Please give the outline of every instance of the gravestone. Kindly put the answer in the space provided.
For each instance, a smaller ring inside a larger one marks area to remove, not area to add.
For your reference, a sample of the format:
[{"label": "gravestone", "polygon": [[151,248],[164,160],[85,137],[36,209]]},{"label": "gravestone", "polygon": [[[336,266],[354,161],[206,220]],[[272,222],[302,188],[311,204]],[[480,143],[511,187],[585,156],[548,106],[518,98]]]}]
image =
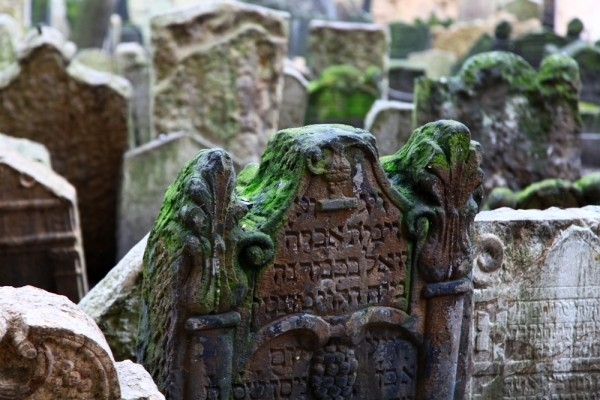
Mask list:
[{"label": "gravestone", "polygon": [[547,46],[555,46],[559,48],[566,46],[569,42],[567,39],[554,33],[555,32],[543,31],[545,32],[531,33],[527,35],[515,38],[511,44],[512,46],[511,51],[522,57],[535,68],[539,68],[541,63],[547,52],[546,50]]},{"label": "gravestone", "polygon": [[96,282],[114,265],[117,197],[120,181],[122,157],[127,145],[128,129],[128,108],[129,84],[122,78],[89,69],[78,63],[69,64],[62,51],[64,40],[58,33],[50,28],[44,28],[41,35],[35,29],[27,35],[20,53],[18,63],[0,73],[0,80],[5,83],[0,89],[0,131],[9,133],[44,144],[50,152],[53,169],[76,187],[88,276],[92,284]]},{"label": "gravestone", "polygon": [[297,127],[304,125],[305,116],[308,103],[308,82],[300,72],[295,68],[287,65],[284,69],[284,81],[281,106],[281,110],[279,114],[279,118],[278,129],[283,129]]},{"label": "gravestone", "polygon": [[598,266],[600,255],[600,207],[590,207],[580,209],[512,210],[507,208],[479,213],[475,219],[473,241],[477,249],[474,264],[474,309],[472,329],[473,372],[468,399],[493,400],[498,399],[595,398],[600,390],[600,376],[596,361],[600,355],[600,332],[598,322],[600,276]]},{"label": "gravestone", "polygon": [[366,131],[342,125],[315,125],[279,131],[272,139],[259,165],[250,165],[236,178],[231,159],[222,149],[204,150],[186,165],[168,190],[162,208],[149,237],[144,258],[143,299],[138,342],[140,363],[148,369],[167,399],[225,398],[246,399],[353,398],[376,400],[406,398],[449,399],[463,397],[467,367],[471,263],[468,230],[481,198],[480,148],[470,140],[468,128],[454,121],[437,121],[415,131],[405,148],[379,164],[374,137]]},{"label": "gravestone", "polygon": [[26,9],[23,0],[0,0],[0,14],[6,14],[12,17],[17,24],[19,34],[23,34],[25,30],[25,26],[26,22],[25,17],[26,17],[25,13]]},{"label": "gravestone", "polygon": [[529,0],[514,0],[505,4],[502,9],[514,15],[518,20],[523,21],[534,18],[539,19],[541,18],[541,11],[540,4],[536,2]]},{"label": "gravestone", "polygon": [[600,105],[600,48],[590,45],[584,43],[578,42],[565,47],[561,51],[576,60],[579,66],[581,81],[581,91],[580,100]]},{"label": "gravestone", "polygon": [[151,22],[154,76],[153,116],[156,134],[182,131],[197,134],[218,146],[225,148],[244,162],[257,161],[269,137],[276,132],[280,108],[284,60],[287,43],[287,14],[269,9],[231,1],[205,2],[186,9],[156,16]]},{"label": "gravestone", "polygon": [[83,398],[96,399],[121,400],[120,385],[111,352],[101,332],[89,317],[63,296],[53,295],[37,288],[27,286],[22,288],[0,287],[0,360],[0,374],[2,381],[0,388],[0,397],[6,399],[79,399]]},{"label": "gravestone", "polygon": [[107,73],[116,74],[118,72],[116,63],[112,55],[108,52],[102,49],[96,48],[86,48],[78,51],[74,56],[71,62],[78,62],[91,69]]},{"label": "gravestone", "polygon": [[[163,135],[151,142],[125,153],[123,160],[123,177],[119,204],[118,233],[118,258],[124,256],[142,237],[148,233],[160,210],[165,191],[169,185],[176,177],[180,169],[202,149],[214,147],[206,143],[200,142],[198,138],[181,132]],[[236,167],[240,168],[239,161]]]},{"label": "gravestone", "polygon": [[388,27],[374,24],[336,21],[324,21],[314,20],[310,23],[308,64],[313,77],[318,77],[329,67],[339,65],[348,65],[353,66],[364,73],[369,69],[375,67],[380,71],[381,77],[382,98],[386,98],[385,91],[387,87],[388,63],[390,41]]},{"label": "gravestone", "polygon": [[151,108],[150,77],[151,73],[149,56],[143,46],[134,42],[120,43],[116,48],[114,56],[116,60],[118,72],[121,76],[125,77],[132,85],[131,107],[132,126],[133,134],[130,140],[130,149],[137,147],[149,142],[155,137],[151,119]]},{"label": "gravestone", "polygon": [[412,132],[412,116],[414,108],[414,104],[397,101],[377,100],[373,105],[366,117],[364,125],[366,130],[370,132],[376,137],[381,156],[389,155],[393,153],[407,142]]},{"label": "gravestone", "polygon": [[17,138],[0,133],[0,147],[6,147],[15,150],[23,156],[31,160],[36,161],[45,165],[49,168],[51,168],[50,155],[47,148],[41,144],[27,139]]},{"label": "gravestone", "polygon": [[63,178],[52,171],[49,166],[32,160],[12,149],[0,145],[0,219],[2,228],[0,238],[0,285],[20,286],[30,284],[68,297],[75,302],[84,296],[88,288],[77,205],[76,192],[73,186]]},{"label": "gravestone", "polygon": [[573,181],[580,177],[581,170],[580,119],[578,113],[578,104],[580,83],[577,62],[565,55],[553,55],[545,58],[538,73],[518,55],[506,52],[488,52],[473,57],[466,62],[457,76],[438,80],[420,79],[415,90],[415,111],[416,125],[440,118],[452,118],[462,121],[472,130],[474,138],[480,142],[486,151],[482,166],[486,174],[486,191],[496,187],[508,187],[512,190],[519,190],[532,183],[548,178],[560,178]]},{"label": "gravestone", "polygon": [[0,14],[0,70],[8,67],[12,63],[16,61],[16,43],[21,34],[17,23],[13,18],[6,14]]},{"label": "gravestone", "polygon": [[408,24],[397,21],[389,24],[390,40],[391,40],[390,49],[390,58],[394,59],[401,58],[407,58],[410,53],[417,52],[429,49],[430,45],[430,34],[429,27],[424,24]]},{"label": "gravestone", "polygon": [[390,100],[409,102],[413,102],[413,95],[415,80],[420,77],[425,76],[425,68],[421,65],[415,65],[406,60],[395,59],[390,61],[388,77],[389,81],[388,96]]},{"label": "gravestone", "polygon": [[437,49],[431,49],[423,51],[411,53],[408,57],[408,63],[424,69],[426,76],[430,78],[438,78],[451,75],[452,67],[456,62],[457,60],[454,54],[450,52]]}]

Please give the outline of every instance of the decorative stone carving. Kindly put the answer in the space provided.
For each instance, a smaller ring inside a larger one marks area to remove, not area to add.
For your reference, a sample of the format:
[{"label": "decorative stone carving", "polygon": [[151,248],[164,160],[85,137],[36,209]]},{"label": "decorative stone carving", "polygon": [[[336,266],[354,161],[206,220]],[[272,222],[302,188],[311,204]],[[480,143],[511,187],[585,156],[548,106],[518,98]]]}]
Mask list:
[{"label": "decorative stone carving", "polygon": [[479,213],[475,219],[473,241],[477,248],[474,265],[474,316],[472,325],[473,349],[473,373],[466,398],[485,400],[527,398],[595,398],[599,392],[600,378],[596,362],[600,356],[600,342],[598,289],[600,285],[599,263],[600,257],[600,206],[589,206],[585,208],[536,210],[512,210],[507,208]]},{"label": "decorative stone carving", "polygon": [[100,331],[91,319],[63,296],[54,295],[30,286],[20,288],[0,287],[0,380],[0,399],[22,399],[27,398],[43,400],[58,399],[90,399],[117,400],[121,399],[119,382],[111,352]]},{"label": "decorative stone carving", "polygon": [[271,141],[259,165],[250,165],[236,177],[230,157],[222,150],[204,150],[186,165],[168,190],[161,211],[150,234],[144,258],[143,299],[139,337],[139,361],[149,370],[167,399],[267,399],[334,398],[388,399],[407,398],[450,399],[463,397],[466,383],[471,282],[471,250],[467,232],[481,201],[480,151],[465,126],[453,121],[438,121],[416,130],[404,149],[378,162],[374,136],[363,130],[341,125],[316,125],[280,131]]},{"label": "decorative stone carving", "polygon": [[151,23],[154,76],[153,118],[157,134],[183,131],[201,136],[215,147],[223,147],[245,163],[258,161],[269,137],[276,133],[282,92],[284,59],[287,46],[287,14],[265,8],[232,1],[202,1],[195,6],[156,16]]},{"label": "decorative stone carving", "polygon": [[[67,296],[73,301],[79,301],[88,290],[88,285],[82,243],[76,192],[74,187],[62,177],[57,174],[47,165],[31,160],[14,150],[0,145],[0,285],[34,285],[49,291]],[[31,147],[33,143],[21,143],[21,145]]]},{"label": "decorative stone carving", "polygon": [[91,282],[96,282],[114,265],[115,257],[116,208],[123,154],[127,147],[128,127],[128,99],[130,87],[127,81],[117,76],[88,69],[79,63],[70,63],[65,53],[64,38],[52,28],[45,27],[39,31],[34,29],[25,38],[19,53],[18,62],[0,72],[0,105],[0,131],[44,144],[50,152],[53,169],[69,181],[77,191],[88,276]]}]

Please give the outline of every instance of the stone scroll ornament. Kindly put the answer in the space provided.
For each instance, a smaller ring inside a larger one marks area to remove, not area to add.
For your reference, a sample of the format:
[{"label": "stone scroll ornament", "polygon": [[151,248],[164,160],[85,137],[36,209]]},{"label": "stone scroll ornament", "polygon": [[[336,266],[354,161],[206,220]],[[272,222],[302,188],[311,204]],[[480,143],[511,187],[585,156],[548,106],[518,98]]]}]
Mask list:
[{"label": "stone scroll ornament", "polygon": [[316,125],[282,130],[271,139],[259,165],[249,165],[236,177],[230,157],[222,149],[204,150],[186,165],[166,193],[163,206],[151,232],[145,253],[138,357],[168,399],[450,399],[463,397],[468,369],[468,328],[470,323],[471,251],[467,233],[478,209],[482,194],[479,145],[471,140],[466,126],[446,119],[417,128],[407,145],[396,154],[379,159],[374,137],[366,131],[342,125]]}]

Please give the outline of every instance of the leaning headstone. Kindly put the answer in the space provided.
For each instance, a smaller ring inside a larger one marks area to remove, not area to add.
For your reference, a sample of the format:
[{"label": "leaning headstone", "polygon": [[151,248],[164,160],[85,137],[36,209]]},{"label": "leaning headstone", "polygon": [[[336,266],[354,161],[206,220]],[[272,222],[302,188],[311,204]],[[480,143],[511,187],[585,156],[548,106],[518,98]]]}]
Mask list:
[{"label": "leaning headstone", "polygon": [[546,50],[546,46],[551,45],[560,48],[565,46],[570,42],[565,38],[552,32],[546,31],[539,33],[533,33],[523,36],[517,38],[512,41],[512,51],[522,57],[535,68],[539,68],[543,58],[547,54]]},{"label": "leaning headstone", "polygon": [[20,286],[30,284],[68,297],[73,301],[77,301],[84,296],[88,288],[79,221],[76,192],[73,186],[48,166],[30,159],[16,151],[0,144],[0,217],[2,229],[0,240],[0,285]]},{"label": "leaning headstone", "polygon": [[438,121],[417,129],[405,147],[380,165],[374,137],[366,131],[342,125],[315,125],[279,131],[272,139],[259,165],[248,166],[237,178],[230,157],[221,149],[204,150],[185,166],[167,192],[162,209],[149,236],[144,260],[143,301],[139,335],[139,358],[169,399],[223,398],[244,399],[354,398],[370,400],[408,398],[446,399],[463,398],[468,367],[468,330],[470,326],[471,259],[468,232],[482,194],[479,145],[470,141],[468,128],[454,121]]},{"label": "leaning headstone", "polygon": [[130,140],[130,149],[140,146],[151,141],[154,137],[151,115],[151,108],[150,77],[151,71],[149,57],[143,46],[138,43],[132,42],[120,43],[115,50],[115,57],[119,74],[127,79],[132,84],[131,110],[132,122],[132,136]]},{"label": "leaning headstone", "polygon": [[153,67],[155,75],[153,117],[157,134],[182,131],[200,135],[208,141],[226,149],[244,162],[257,161],[269,137],[275,133],[279,117],[285,52],[287,45],[287,14],[265,8],[232,1],[203,2],[193,7],[152,18]]},{"label": "leaning headstone", "polygon": [[[0,287],[0,376],[2,380],[0,387],[0,397],[4,399],[94,399],[121,400],[121,393],[118,377],[111,351],[101,332],[91,319],[64,296],[55,295],[38,288],[27,286],[22,288]],[[11,266],[3,264],[3,268]]]},{"label": "leaning headstone", "polygon": [[0,133],[0,147],[8,147],[16,151],[27,158],[41,163],[51,168],[50,154],[45,145],[26,139],[13,137]]},{"label": "leaning headstone", "polygon": [[119,187],[123,154],[127,146],[128,128],[128,108],[129,84],[123,78],[89,69],[78,63],[69,64],[63,52],[64,39],[53,29],[45,27],[41,34],[35,29],[26,37],[19,55],[19,62],[12,67],[0,72],[0,80],[4,83],[0,90],[0,131],[26,138],[44,144],[50,152],[53,169],[74,185],[77,191],[86,260],[90,282],[95,283],[114,265],[115,251],[116,214],[117,194]]},{"label": "leaning headstone", "polygon": [[410,53],[422,51],[429,49],[430,45],[430,34],[429,27],[425,24],[408,24],[397,21],[399,22],[390,23],[389,28],[391,44],[390,45],[390,58],[394,59],[401,58],[406,58]]},{"label": "leaning headstone", "polygon": [[474,265],[474,309],[472,330],[473,374],[467,399],[491,400],[513,398],[558,399],[593,398],[597,395],[600,376],[596,361],[600,356],[600,332],[598,322],[600,276],[598,267],[600,256],[600,207],[590,207],[561,210],[553,208],[544,211],[534,210],[512,210],[507,208],[479,213],[475,220],[472,240],[477,249]]},{"label": "leaning headstone", "polygon": [[336,21],[325,21],[313,20],[310,25],[309,48],[309,67],[313,76],[318,77],[329,67],[339,65],[347,65],[355,67],[363,73],[374,67],[380,71],[381,76],[382,98],[386,98],[385,91],[387,84],[388,64],[390,40],[388,27],[374,24]]},{"label": "leaning headstone", "polygon": [[513,190],[519,190],[535,182],[548,178],[560,178],[573,181],[579,178],[581,171],[580,119],[578,114],[579,76],[577,63],[566,55],[553,55],[544,59],[539,74],[519,56],[506,52],[490,52],[474,56],[466,62],[457,76],[438,80],[424,79],[418,81],[415,91],[415,113],[417,125],[441,118],[454,118],[466,124],[486,151],[482,166],[486,174],[486,188],[489,192],[494,187],[505,186]]},{"label": "leaning headstone", "polygon": [[377,100],[373,105],[366,117],[364,126],[366,130],[370,132],[376,137],[381,156],[392,154],[406,143],[412,132],[412,116],[414,108],[414,104],[397,101]]},{"label": "leaning headstone", "polygon": [[103,333],[111,349],[116,360],[136,360],[136,345],[137,329],[139,321],[141,304],[141,284],[143,265],[143,255],[146,247],[147,235],[136,244],[102,280],[90,290],[86,296],[78,303],[78,307],[94,320]]},{"label": "leaning headstone", "polygon": [[304,125],[306,111],[308,103],[308,82],[300,72],[295,67],[285,65],[284,74],[284,81],[281,108],[279,115],[278,129],[283,129],[297,127]]}]

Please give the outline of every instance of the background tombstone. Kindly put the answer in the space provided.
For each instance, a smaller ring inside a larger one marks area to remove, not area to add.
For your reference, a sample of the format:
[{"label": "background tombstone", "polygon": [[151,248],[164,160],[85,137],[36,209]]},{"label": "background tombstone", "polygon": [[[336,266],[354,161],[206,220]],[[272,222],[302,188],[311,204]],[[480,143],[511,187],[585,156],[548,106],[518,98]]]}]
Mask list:
[{"label": "background tombstone", "polygon": [[88,398],[114,400],[121,400],[119,380],[110,349],[95,323],[65,297],[51,294],[37,288],[27,286],[22,288],[0,287],[0,328],[2,343],[0,347],[0,375],[4,379],[0,388],[0,398],[19,398],[51,399]]},{"label": "background tombstone", "polygon": [[474,56],[466,62],[457,76],[438,80],[420,79],[415,90],[415,112],[417,124],[441,118],[454,118],[463,122],[472,130],[474,138],[482,144],[486,155],[481,164],[486,174],[486,187],[488,191],[497,186],[505,186],[515,191],[535,182],[548,178],[561,178],[572,181],[578,179],[581,173],[580,121],[578,107],[580,82],[577,63],[566,55],[552,55],[545,59],[538,73],[519,56],[506,52],[490,52]]},{"label": "background tombstone", "polygon": [[410,53],[407,59],[408,63],[415,66],[423,68],[427,77],[432,78],[439,78],[451,75],[452,68],[456,61],[457,60],[453,53],[437,49],[431,49],[423,51]]},{"label": "background tombstone", "polygon": [[143,46],[134,42],[120,43],[116,48],[114,56],[116,60],[118,72],[121,76],[125,77],[131,83],[133,92],[131,100],[133,140],[130,140],[130,148],[137,147],[149,142],[155,137],[153,130],[151,114],[151,95],[150,90],[151,74],[150,61],[147,53]]},{"label": "background tombstone", "polygon": [[25,6],[23,1],[15,0],[0,0],[0,14],[6,14],[12,17],[17,24],[19,34],[23,34],[25,30],[25,23],[26,25],[25,16]]},{"label": "background tombstone", "polygon": [[534,18],[539,19],[541,18],[541,8],[539,3],[529,0],[514,0],[509,2],[502,6],[502,9],[512,14],[521,21]]},{"label": "background tombstone", "polygon": [[17,40],[20,35],[19,29],[15,20],[7,14],[0,14],[0,70],[1,70],[7,67],[12,63],[16,61],[16,44]]},{"label": "background tombstone", "polygon": [[412,132],[412,117],[414,106],[412,103],[408,103],[396,101],[377,100],[373,105],[366,117],[364,126],[366,130],[370,132],[376,137],[381,156],[393,154],[406,144]]},{"label": "background tombstone", "polygon": [[[169,185],[173,181],[184,164],[194,157],[202,149],[208,148],[206,144],[202,144],[197,137],[180,132],[161,136],[153,141],[125,153],[123,163],[123,177],[119,207],[118,238],[118,259],[123,256],[145,235],[149,232],[155,219],[159,212],[165,192]],[[237,161],[237,169],[241,167]]]},{"label": "background tombstone", "polygon": [[535,68],[539,68],[542,60],[546,54],[546,46],[551,45],[560,48],[565,46],[570,42],[565,38],[556,34],[553,32],[546,31],[539,33],[531,33],[527,35],[515,38],[511,43],[512,47],[510,50],[522,57]]},{"label": "background tombstone", "polygon": [[53,172],[49,166],[32,160],[14,150],[0,145],[0,224],[3,228],[0,240],[0,285],[20,286],[30,284],[68,297],[73,301],[79,301],[88,290],[88,284],[82,246],[75,188],[63,178]]},{"label": "background tombstone", "polygon": [[313,20],[310,25],[309,42],[309,52],[308,65],[314,77],[319,77],[327,67],[339,65],[348,65],[353,66],[364,73],[372,67],[376,67],[381,73],[382,98],[386,98],[389,51],[390,41],[388,28],[380,25],[364,23],[333,21],[323,21]]},{"label": "background tombstone", "polygon": [[47,147],[51,155],[53,168],[76,187],[77,191],[88,275],[91,284],[95,283],[114,265],[117,197],[121,173],[122,157],[127,145],[129,84],[123,78],[88,69],[78,63],[69,64],[62,52],[63,38],[51,28],[43,28],[41,36],[35,29],[28,35],[20,52],[18,64],[0,73],[0,79],[7,83],[0,88],[0,131],[7,132],[42,143]]},{"label": "background tombstone", "polygon": [[430,48],[430,40],[431,42],[429,27],[425,24],[408,24],[397,21],[399,22],[390,23],[389,28],[391,44],[390,45],[390,58],[394,59],[401,58],[407,58],[410,53],[426,50]]},{"label": "background tombstone", "polygon": [[[138,360],[148,369],[168,399],[221,398],[249,399],[318,398],[325,396],[368,399],[426,398],[434,400],[464,397],[468,357],[468,332],[470,325],[471,260],[468,232],[481,198],[482,171],[478,167],[481,155],[478,144],[471,141],[467,127],[454,121],[440,121],[418,128],[404,148],[380,163],[374,137],[365,131],[343,125],[316,125],[279,131],[270,141],[259,165],[248,165],[236,178],[231,159],[221,148],[202,151],[184,167],[168,190],[161,211],[148,238],[144,260]],[[411,243],[412,238],[420,238],[418,250]]]},{"label": "background tombstone", "polygon": [[408,102],[412,102],[415,82],[416,79],[425,75],[426,73],[425,68],[421,65],[416,65],[406,60],[395,59],[390,61],[389,71],[388,76],[389,80],[388,99]]},{"label": "background tombstone", "polygon": [[294,127],[298,127],[304,125],[305,117],[308,101],[308,82],[300,72],[296,68],[286,65],[284,72],[284,81],[281,108],[279,118],[278,129],[282,129]]},{"label": "background tombstone", "polygon": [[600,282],[598,263],[600,256],[600,206],[576,209],[512,210],[507,208],[479,213],[475,219],[473,241],[476,248],[474,267],[474,313],[472,333],[473,341],[473,374],[467,399],[489,400],[503,398],[533,397],[538,398],[554,397],[567,398],[586,397],[599,391],[600,374],[595,362],[600,356],[600,334],[597,315],[600,306],[597,292]]},{"label": "background tombstone", "polygon": [[156,133],[184,131],[202,136],[206,141],[227,149],[244,162],[257,161],[269,137],[276,131],[280,108],[284,61],[287,44],[287,14],[264,8],[231,1],[203,3],[187,9],[157,16],[152,21],[153,66],[155,74],[153,115]]},{"label": "background tombstone", "polygon": [[573,43],[560,50],[571,57],[578,63],[582,82],[580,100],[600,105],[600,48],[582,43]]}]

